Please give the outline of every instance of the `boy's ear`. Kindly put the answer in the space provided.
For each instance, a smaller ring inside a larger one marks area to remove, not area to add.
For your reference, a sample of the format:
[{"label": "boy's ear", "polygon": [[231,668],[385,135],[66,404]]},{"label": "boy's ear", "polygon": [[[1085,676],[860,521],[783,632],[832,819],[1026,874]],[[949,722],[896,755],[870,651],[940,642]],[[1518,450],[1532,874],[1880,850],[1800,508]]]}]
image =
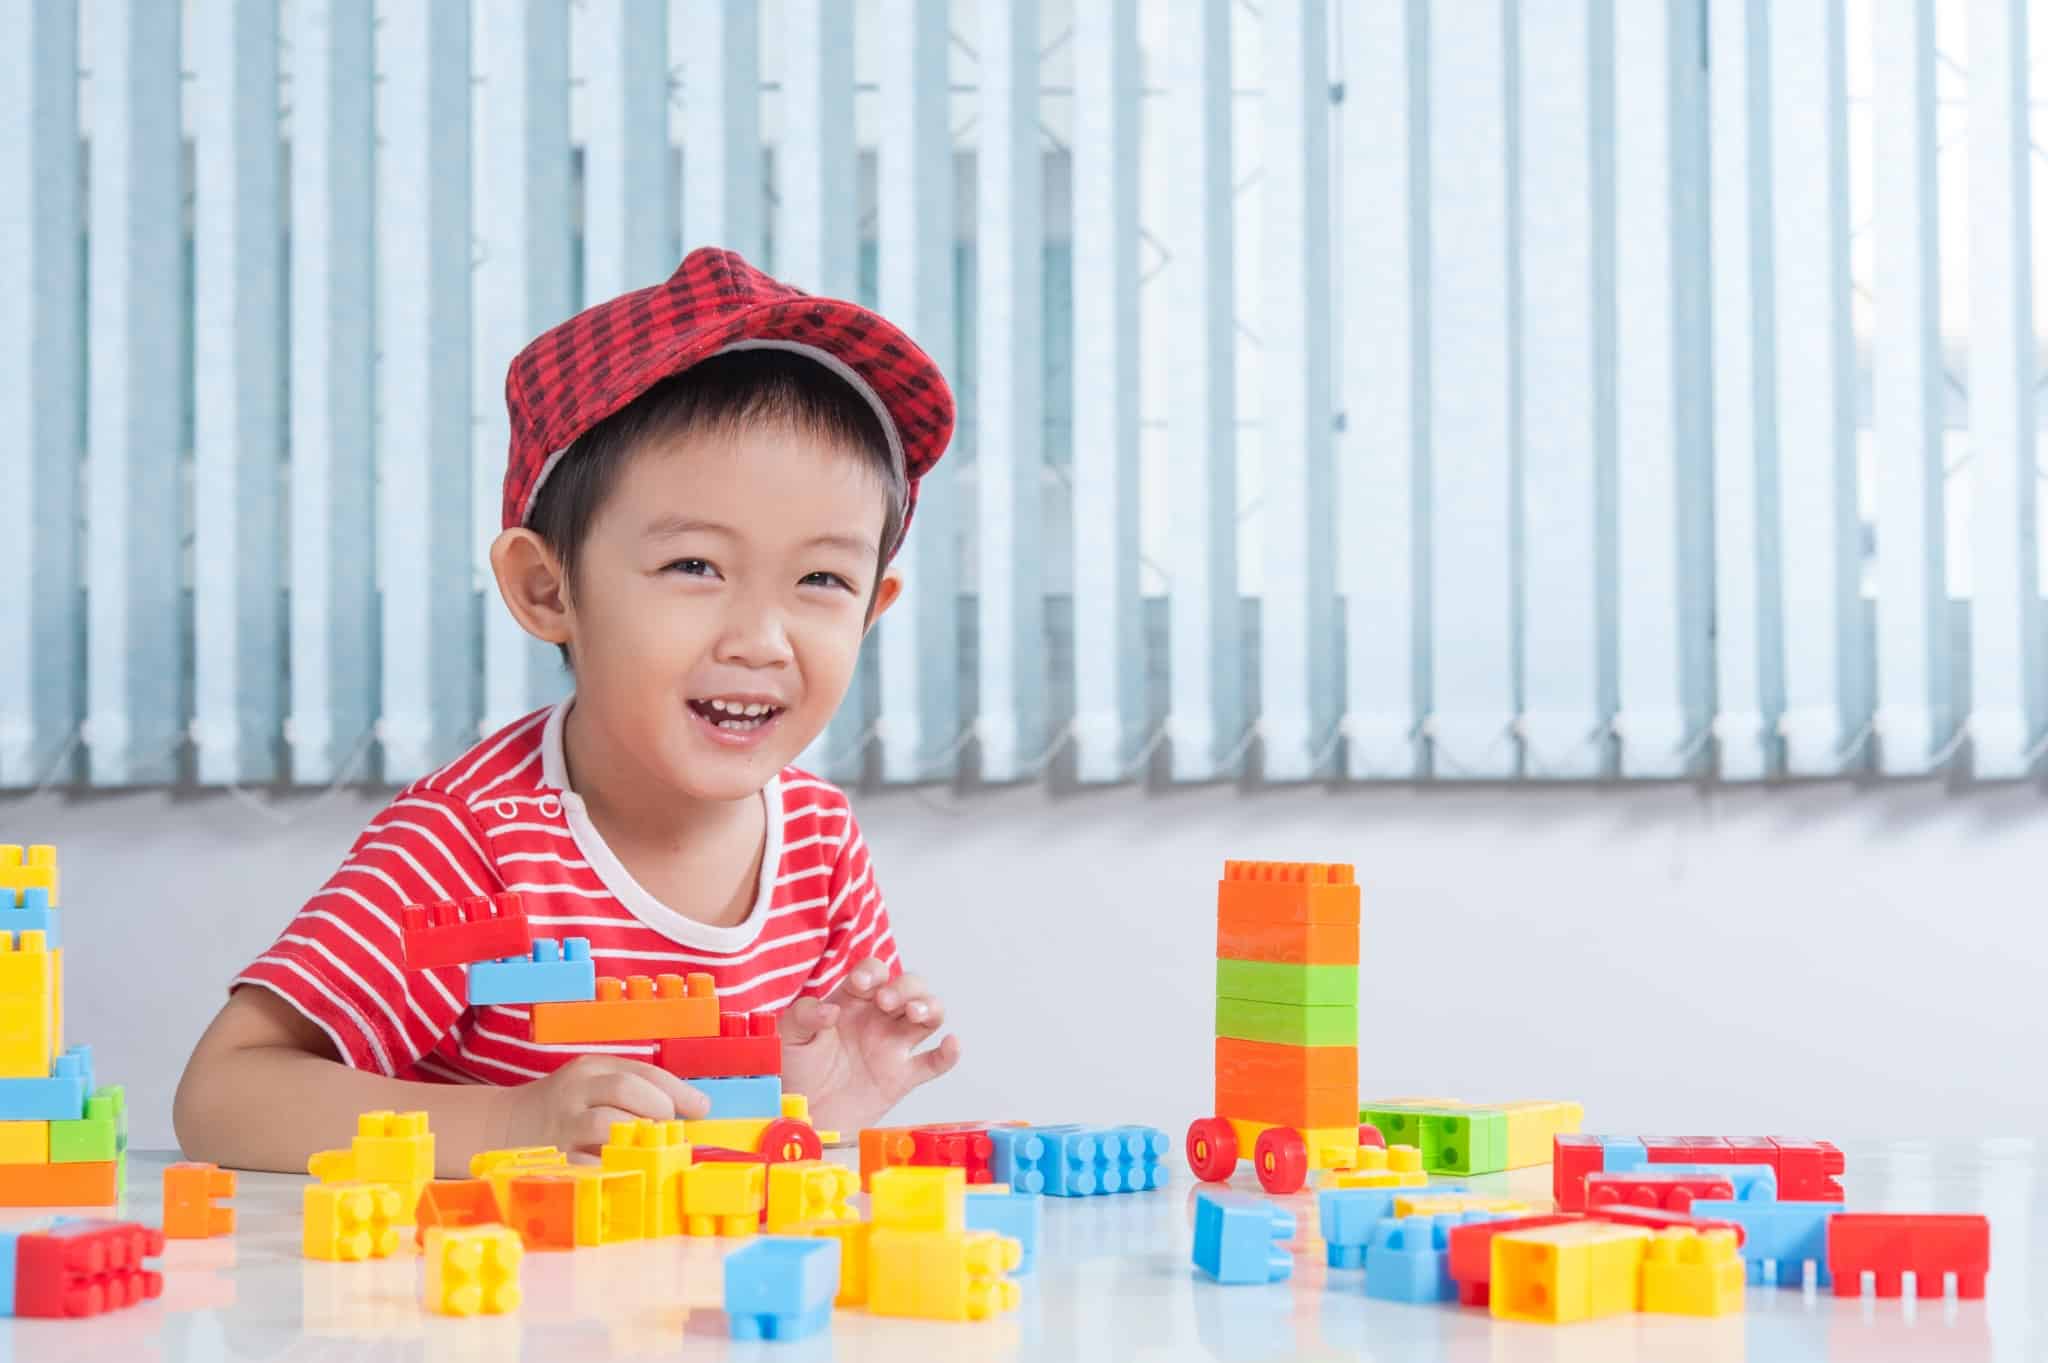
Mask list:
[{"label": "boy's ear", "polygon": [[491,546],[490,560],[501,598],[523,629],[544,643],[563,644],[570,640],[572,611],[561,561],[537,534],[521,526],[502,531]]},{"label": "boy's ear", "polygon": [[903,584],[903,575],[899,569],[890,566],[878,582],[863,631],[871,630],[875,623],[901,595]]}]

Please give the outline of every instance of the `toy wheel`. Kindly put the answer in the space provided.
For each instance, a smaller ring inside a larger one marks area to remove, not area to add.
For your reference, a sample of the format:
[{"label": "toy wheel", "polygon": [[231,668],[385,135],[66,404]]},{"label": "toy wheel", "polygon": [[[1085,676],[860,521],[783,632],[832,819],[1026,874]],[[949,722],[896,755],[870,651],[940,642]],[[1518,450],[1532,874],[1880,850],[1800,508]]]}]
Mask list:
[{"label": "toy wheel", "polygon": [[1370,1123],[1361,1123],[1358,1128],[1357,1144],[1362,1147],[1385,1148],[1386,1143],[1384,1138],[1376,1126]]},{"label": "toy wheel", "polygon": [[1304,1140],[1294,1128],[1272,1127],[1261,1132],[1254,1145],[1253,1162],[1261,1187],[1270,1194],[1285,1195],[1298,1191],[1307,1179],[1308,1155]]},{"label": "toy wheel", "polygon": [[822,1143],[814,1128],[807,1123],[786,1118],[770,1121],[761,1134],[759,1150],[769,1164],[822,1158]]},{"label": "toy wheel", "polygon": [[1188,1129],[1185,1145],[1188,1162],[1197,1180],[1207,1182],[1226,1182],[1235,1171],[1239,1159],[1238,1146],[1235,1130],[1228,1121],[1218,1117],[1196,1119]]}]

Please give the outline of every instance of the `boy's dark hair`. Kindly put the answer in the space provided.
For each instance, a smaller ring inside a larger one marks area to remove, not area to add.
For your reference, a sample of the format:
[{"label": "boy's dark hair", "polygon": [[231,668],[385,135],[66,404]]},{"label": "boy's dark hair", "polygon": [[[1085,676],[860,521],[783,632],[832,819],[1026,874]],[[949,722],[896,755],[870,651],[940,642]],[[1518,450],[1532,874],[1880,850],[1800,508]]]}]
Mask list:
[{"label": "boy's dark hair", "polygon": [[[903,525],[908,483],[891,455],[885,431],[874,409],[851,385],[823,365],[801,354],[777,349],[747,349],[719,354],[660,382],[576,439],[543,483],[525,522],[559,558],[572,590],[579,556],[595,517],[632,453],[649,441],[770,422],[840,444],[864,459],[882,483],[887,501],[869,607]],[[561,645],[564,664],[573,668],[568,647]]]}]

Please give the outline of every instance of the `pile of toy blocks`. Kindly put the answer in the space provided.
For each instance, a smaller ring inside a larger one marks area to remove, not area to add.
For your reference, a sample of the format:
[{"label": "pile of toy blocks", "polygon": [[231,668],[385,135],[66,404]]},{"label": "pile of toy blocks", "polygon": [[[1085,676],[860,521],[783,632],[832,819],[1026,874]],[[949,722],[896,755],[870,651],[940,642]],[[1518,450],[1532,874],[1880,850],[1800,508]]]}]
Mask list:
[{"label": "pile of toy blocks", "polygon": [[127,1123],[122,1086],[98,1087],[89,1046],[65,1046],[63,1019],[64,975],[57,857],[53,846],[0,846],[0,1206],[107,1206],[116,1203],[125,1184]]},{"label": "pile of toy blocks", "polygon": [[1575,1102],[1536,1099],[1478,1106],[1446,1098],[1400,1098],[1368,1101],[1359,1109],[1358,1120],[1373,1126],[1387,1143],[1417,1146],[1426,1172],[1476,1175],[1543,1165],[1550,1159],[1554,1136],[1580,1131],[1584,1108]]},{"label": "pile of toy blocks", "polygon": [[1139,1125],[1093,1126],[1079,1124],[1031,1125],[1013,1121],[944,1124],[866,1129],[859,1133],[862,1188],[871,1190],[874,1174],[888,1167],[953,1167],[961,1170],[969,1186],[998,1184],[1020,1193],[1068,1197],[1084,1197],[1143,1192],[1165,1186],[1171,1175],[1165,1160],[1171,1148],[1170,1138],[1159,1128]]}]

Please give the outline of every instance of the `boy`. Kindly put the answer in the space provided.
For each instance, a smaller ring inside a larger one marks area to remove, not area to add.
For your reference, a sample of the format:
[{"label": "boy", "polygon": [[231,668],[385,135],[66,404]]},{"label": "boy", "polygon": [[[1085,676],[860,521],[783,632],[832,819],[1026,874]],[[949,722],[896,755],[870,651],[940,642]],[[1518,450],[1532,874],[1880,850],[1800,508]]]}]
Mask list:
[{"label": "boy", "polygon": [[899,329],[857,305],[799,294],[723,250],[694,251],[669,281],[592,308],[531,342],[507,374],[512,436],[493,570],[504,602],[528,633],[559,646],[576,682],[571,698],[513,723],[402,793],[367,828],[329,881],[243,974],[187,1064],[173,1112],[187,1156],[242,1167],[301,1171],[310,1152],[342,1141],[363,1109],[426,1109],[442,1175],[462,1175],[477,1149],[545,1144],[592,1156],[615,1120],[705,1116],[704,1095],[655,1066],[649,1043],[570,1049],[526,1041],[526,1008],[466,1007],[464,969],[404,970],[397,923],[405,904],[517,890],[539,937],[587,936],[600,975],[710,972],[727,1011],[777,1011],[787,1089],[808,1095],[819,1127],[853,1131],[958,1061],[957,1038],[920,1050],[943,1023],[943,1005],[901,968],[861,837],[841,792],[787,765],[824,728],[849,682],[864,633],[901,591],[887,567],[908,525],[919,485],[950,439],[953,401],[937,366]]}]

